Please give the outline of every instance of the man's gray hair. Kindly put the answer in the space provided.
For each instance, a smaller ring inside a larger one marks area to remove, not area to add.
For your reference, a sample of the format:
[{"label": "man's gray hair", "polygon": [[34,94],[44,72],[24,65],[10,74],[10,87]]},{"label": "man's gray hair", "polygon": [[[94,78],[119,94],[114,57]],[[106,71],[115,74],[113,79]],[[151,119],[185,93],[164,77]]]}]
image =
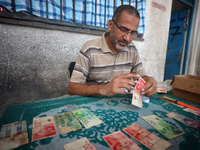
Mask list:
[{"label": "man's gray hair", "polygon": [[140,19],[140,15],[137,9],[134,7],[130,5],[122,5],[120,6],[116,9],[112,18],[112,20],[115,20],[117,22],[119,18],[123,11],[127,11],[129,14],[133,15],[138,18]]}]

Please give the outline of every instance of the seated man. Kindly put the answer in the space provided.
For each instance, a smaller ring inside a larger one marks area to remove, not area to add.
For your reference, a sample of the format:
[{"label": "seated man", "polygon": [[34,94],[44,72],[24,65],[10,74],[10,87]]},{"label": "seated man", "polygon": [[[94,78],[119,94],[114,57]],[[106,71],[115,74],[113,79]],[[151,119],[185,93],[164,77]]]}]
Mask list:
[{"label": "seated man", "polygon": [[117,8],[113,16],[112,20],[108,20],[108,28],[109,32],[103,34],[101,38],[94,40],[86,42],[81,49],[78,56],[70,81],[68,88],[68,93],[72,95],[89,96],[99,96],[97,95],[113,96],[116,94],[121,94],[125,95],[126,91],[122,88],[126,88],[130,93],[131,89],[131,86],[135,86],[137,84],[131,79],[142,77],[146,81],[146,85],[142,88],[141,93],[151,98],[156,92],[156,87],[157,83],[153,77],[147,76],[141,61],[137,50],[135,46],[132,42],[133,39],[137,33],[140,17],[139,12],[133,7],[129,5],[122,5]]}]

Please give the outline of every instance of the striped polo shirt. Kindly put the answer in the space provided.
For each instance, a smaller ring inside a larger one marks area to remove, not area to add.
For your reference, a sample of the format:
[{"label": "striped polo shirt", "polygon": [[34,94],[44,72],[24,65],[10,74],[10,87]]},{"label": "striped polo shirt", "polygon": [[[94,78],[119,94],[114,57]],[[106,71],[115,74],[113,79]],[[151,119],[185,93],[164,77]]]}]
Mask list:
[{"label": "striped polo shirt", "polygon": [[71,77],[70,82],[80,83],[92,85],[97,84],[105,84],[111,81],[115,76],[124,74],[129,73],[136,73],[141,75],[139,76],[145,76],[146,74],[137,50],[134,44],[132,43],[129,44],[124,51],[119,51],[119,53],[118,54],[114,54],[109,48],[106,42],[105,36],[105,32],[101,38],[89,41],[84,44],[80,51]]}]

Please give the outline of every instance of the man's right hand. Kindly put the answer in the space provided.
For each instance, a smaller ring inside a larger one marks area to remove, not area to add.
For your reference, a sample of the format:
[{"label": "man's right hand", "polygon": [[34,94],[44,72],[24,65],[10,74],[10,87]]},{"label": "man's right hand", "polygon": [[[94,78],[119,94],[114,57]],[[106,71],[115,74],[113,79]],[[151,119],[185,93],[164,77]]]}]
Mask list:
[{"label": "man's right hand", "polygon": [[121,88],[126,88],[130,93],[131,89],[131,86],[135,86],[137,84],[131,79],[135,78],[139,78],[140,76],[141,75],[130,73],[126,73],[128,74],[120,75],[116,76],[115,78],[111,80],[112,81],[107,84],[101,87],[100,91],[100,95],[113,96],[117,94],[121,94],[126,95],[126,91],[123,89]]},{"label": "man's right hand", "polygon": [[129,73],[126,74],[117,76],[110,82],[104,85],[91,85],[76,83],[70,82],[68,88],[68,93],[72,95],[89,96],[97,96],[102,95],[109,96],[113,96],[117,94],[121,94],[126,95],[126,91],[123,89],[121,88],[126,88],[130,93],[131,89],[131,86],[135,86],[137,84],[131,79],[136,78],[137,78],[141,77],[137,74]]}]

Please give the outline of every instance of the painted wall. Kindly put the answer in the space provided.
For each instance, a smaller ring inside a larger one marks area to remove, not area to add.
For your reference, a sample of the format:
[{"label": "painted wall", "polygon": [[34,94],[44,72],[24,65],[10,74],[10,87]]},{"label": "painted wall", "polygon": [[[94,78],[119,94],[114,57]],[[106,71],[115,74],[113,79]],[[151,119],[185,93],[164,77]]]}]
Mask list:
[{"label": "painted wall", "polygon": [[[79,50],[86,41],[100,37],[95,35],[82,34],[52,30],[35,28],[4,24],[0,24],[0,49],[1,53],[0,58],[0,103],[26,101],[24,102],[56,97],[58,97],[67,94],[67,87],[69,80],[69,74],[68,70],[69,62],[75,61]],[[172,0],[165,1],[161,0],[148,0],[146,3],[146,31],[144,37],[144,41],[134,41],[139,51],[147,73],[152,76],[158,81],[163,81],[164,69],[167,45],[171,8]]]},{"label": "painted wall", "polygon": [[189,48],[190,50],[188,54],[188,58],[186,70],[186,74],[197,75],[195,76],[200,76],[200,1],[198,0],[196,0],[195,3],[194,14],[193,19],[194,17],[193,21],[191,37],[191,40]]}]

